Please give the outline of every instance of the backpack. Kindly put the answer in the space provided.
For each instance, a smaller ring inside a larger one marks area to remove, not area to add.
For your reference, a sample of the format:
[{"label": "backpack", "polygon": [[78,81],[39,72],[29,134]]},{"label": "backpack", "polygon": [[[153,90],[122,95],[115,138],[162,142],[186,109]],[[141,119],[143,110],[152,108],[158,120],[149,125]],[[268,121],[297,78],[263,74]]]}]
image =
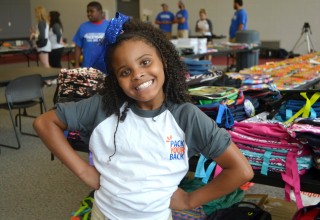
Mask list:
[{"label": "backpack", "polygon": [[260,173],[267,176],[269,171],[281,173],[282,180],[285,182],[285,198],[290,202],[290,191],[293,190],[296,198],[297,207],[299,208],[303,207],[300,192],[300,175],[304,174],[309,169],[312,167],[312,162],[311,151],[296,139],[291,137],[282,123],[276,122],[255,122],[245,121],[243,122],[235,122],[232,130],[228,130],[232,138],[232,140],[239,148],[246,158],[247,158],[253,169],[260,170]]},{"label": "backpack", "polygon": [[240,202],[235,204],[228,208],[220,209],[214,212],[207,217],[207,220],[224,220],[228,219],[237,220],[271,220],[271,214],[268,212],[260,208],[260,207],[253,203],[249,202]]},{"label": "backpack", "polygon": [[89,195],[84,198],[81,202],[81,204],[78,210],[73,212],[72,211],[72,215],[71,220],[90,220],[91,218],[91,214],[94,198],[94,191],[95,190],[91,191]]},{"label": "backpack", "polygon": [[319,204],[307,206],[300,209],[296,212],[292,219],[293,220],[320,220],[320,203],[317,203]]}]

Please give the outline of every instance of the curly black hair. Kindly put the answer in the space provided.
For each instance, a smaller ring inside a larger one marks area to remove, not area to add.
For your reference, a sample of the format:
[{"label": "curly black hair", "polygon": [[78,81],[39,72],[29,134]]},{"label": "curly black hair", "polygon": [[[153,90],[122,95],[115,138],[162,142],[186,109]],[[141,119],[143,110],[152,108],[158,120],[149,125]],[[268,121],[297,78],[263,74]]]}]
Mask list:
[{"label": "curly black hair", "polygon": [[[167,104],[168,101],[179,104],[181,103],[190,102],[190,97],[188,94],[186,80],[185,76],[188,72],[186,65],[181,61],[178,53],[174,45],[169,41],[161,30],[151,24],[137,20],[130,20],[123,25],[123,33],[118,36],[115,43],[111,45],[108,45],[105,56],[105,59],[108,75],[105,80],[103,88],[99,93],[103,96],[104,106],[107,116],[114,114],[118,115],[120,121],[124,120],[130,104],[136,102],[125,94],[118,84],[114,71],[112,68],[113,54],[116,48],[124,42],[130,40],[140,40],[155,48],[162,61],[164,67],[165,79],[163,90],[165,94],[165,100],[163,104]],[[120,108],[126,101],[128,104],[124,111],[120,113]]]}]

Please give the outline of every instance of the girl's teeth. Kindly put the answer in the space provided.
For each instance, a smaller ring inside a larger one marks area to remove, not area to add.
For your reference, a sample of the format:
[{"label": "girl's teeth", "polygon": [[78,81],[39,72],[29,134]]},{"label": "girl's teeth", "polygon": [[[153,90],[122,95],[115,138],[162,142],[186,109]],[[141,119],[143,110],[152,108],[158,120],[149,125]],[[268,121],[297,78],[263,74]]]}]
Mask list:
[{"label": "girl's teeth", "polygon": [[139,90],[149,87],[152,83],[151,79],[150,81],[144,83],[138,86],[136,89]]}]

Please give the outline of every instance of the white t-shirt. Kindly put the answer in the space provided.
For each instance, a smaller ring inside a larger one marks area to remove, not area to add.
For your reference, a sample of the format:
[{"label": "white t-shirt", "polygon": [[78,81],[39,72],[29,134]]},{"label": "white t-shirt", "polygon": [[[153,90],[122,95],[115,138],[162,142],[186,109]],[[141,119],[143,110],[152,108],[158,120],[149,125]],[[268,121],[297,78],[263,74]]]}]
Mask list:
[{"label": "white t-shirt", "polygon": [[[50,28],[49,31],[49,39],[51,44],[51,48],[53,49],[57,49],[65,47],[64,46],[62,40],[62,36],[59,43],[58,43],[57,39],[57,35],[54,33],[52,28]],[[62,30],[60,27],[60,31],[62,34]]]},{"label": "white t-shirt", "polygon": [[199,20],[197,24],[197,27],[202,30],[202,34],[205,36],[211,36],[211,33],[209,29],[209,25],[207,21],[208,20]]},{"label": "white t-shirt", "polygon": [[[181,104],[171,104],[160,109],[150,111],[142,110],[134,105],[130,106],[124,121],[119,123],[114,141],[114,135],[117,123],[117,115],[106,117],[102,107],[102,99],[100,95],[96,95],[90,98],[77,102],[58,104],[56,112],[59,119],[67,125],[69,131],[78,130],[86,137],[90,137],[89,148],[93,155],[94,165],[101,175],[100,180],[101,187],[96,191],[94,196],[96,205],[108,219],[117,220],[130,220],[134,219],[145,220],[167,220],[171,212],[169,207],[171,196],[176,190],[180,182],[186,174],[189,168],[188,159],[199,152],[208,157],[217,157],[229,146],[231,141],[229,133],[225,130],[217,127],[216,123],[195,106],[189,103]],[[108,159],[112,154],[111,161]]]}]

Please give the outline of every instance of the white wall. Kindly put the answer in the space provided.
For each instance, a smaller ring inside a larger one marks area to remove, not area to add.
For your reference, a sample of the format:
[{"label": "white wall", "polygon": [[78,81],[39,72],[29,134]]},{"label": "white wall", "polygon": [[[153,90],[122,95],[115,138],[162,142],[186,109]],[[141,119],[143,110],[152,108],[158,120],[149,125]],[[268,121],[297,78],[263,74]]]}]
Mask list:
[{"label": "white wall", "polygon": [[[244,0],[244,7],[248,13],[248,29],[257,30],[260,34],[260,39],[264,41],[272,40],[276,40],[280,41],[280,46],[289,51],[291,50],[301,35],[301,33],[304,22],[309,22],[312,32],[311,38],[315,50],[320,50],[320,0]],[[189,24],[192,30],[191,34],[194,33],[194,28],[196,21],[198,18],[198,12],[200,8],[205,8],[209,17],[212,21],[214,26],[214,33],[218,35],[222,34],[227,36],[231,18],[234,12],[233,5],[233,0],[184,0],[186,7],[189,12]],[[161,11],[161,3],[167,3],[171,11],[176,13],[178,9],[177,4],[178,1],[160,0],[141,0],[141,9],[146,8],[151,9],[154,13],[150,17],[152,21],[154,21],[156,14]],[[307,52],[307,45],[304,41],[305,38],[303,34],[300,46],[294,52],[305,53]],[[176,27],[174,27],[174,31],[176,31]]]},{"label": "white wall", "polygon": [[[244,7],[248,13],[248,28],[259,31],[261,40],[265,41],[272,40],[276,40],[280,41],[280,46],[286,50],[290,51],[301,35],[301,33],[304,22],[309,22],[312,32],[311,39],[316,50],[320,50],[320,0],[244,0]],[[189,12],[189,23],[191,30],[191,34],[194,34],[194,28],[198,15],[199,8],[206,8],[208,16],[212,21],[214,26],[214,33],[218,35],[222,34],[227,36],[231,18],[234,12],[233,7],[233,0],[184,0],[186,7]],[[65,28],[65,35],[70,42],[74,34],[78,27],[82,22],[87,20],[86,13],[86,6],[91,0],[31,0],[31,5],[32,15],[35,6],[40,5],[45,6],[48,11],[53,10],[59,11]],[[171,11],[176,13],[178,9],[177,4],[178,0],[140,0],[140,10],[141,14],[145,9],[151,10],[152,14],[150,17],[150,21],[154,22],[156,14],[161,11],[161,3],[167,3]],[[102,4],[104,9],[108,10],[110,16],[114,15],[116,8],[116,0],[98,0]],[[303,53],[307,53],[307,45],[303,41],[305,39],[303,34],[302,43],[294,52]],[[176,24],[174,27],[174,34],[176,31]]]}]

